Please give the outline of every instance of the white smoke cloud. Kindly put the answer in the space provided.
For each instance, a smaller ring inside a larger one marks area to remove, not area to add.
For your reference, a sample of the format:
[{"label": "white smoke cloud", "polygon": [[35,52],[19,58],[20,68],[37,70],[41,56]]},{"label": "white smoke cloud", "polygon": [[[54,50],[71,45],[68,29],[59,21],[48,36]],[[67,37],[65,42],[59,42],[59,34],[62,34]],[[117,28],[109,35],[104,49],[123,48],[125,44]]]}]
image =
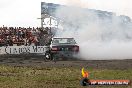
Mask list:
[{"label": "white smoke cloud", "polygon": [[129,24],[129,25],[122,20],[121,21],[121,17],[118,17],[114,14],[103,12],[97,11],[102,15],[98,15],[96,10],[89,10],[71,7],[60,7],[56,12],[56,16],[63,20],[62,24],[60,24],[64,27],[64,31],[60,32],[59,30],[56,35],[56,36],[60,36],[64,37],[68,36],[69,37],[74,37],[79,45],[80,47],[80,56],[84,59],[130,59],[132,58],[132,54],[129,52],[132,52],[132,35],[131,37],[132,31],[132,24]]},{"label": "white smoke cloud", "polygon": [[126,15],[132,17],[132,11],[131,13],[132,8],[131,5],[132,1],[130,0],[108,0],[110,1],[106,0],[59,0],[57,1],[62,2],[66,5],[69,5],[81,7],[93,9],[95,9],[107,11],[114,12],[118,14],[119,15],[124,14],[122,15]]}]

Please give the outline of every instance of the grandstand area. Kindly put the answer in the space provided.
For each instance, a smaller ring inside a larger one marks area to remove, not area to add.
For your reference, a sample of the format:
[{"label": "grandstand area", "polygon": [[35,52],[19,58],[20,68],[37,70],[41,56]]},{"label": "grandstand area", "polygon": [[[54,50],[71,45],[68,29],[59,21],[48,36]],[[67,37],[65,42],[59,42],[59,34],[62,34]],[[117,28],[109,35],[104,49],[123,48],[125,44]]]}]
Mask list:
[{"label": "grandstand area", "polygon": [[6,27],[2,26],[4,27],[0,27],[0,46],[20,46],[25,45],[23,46],[38,45],[36,46],[46,45],[51,37],[51,35],[50,37],[48,33],[49,29],[50,28],[41,29],[43,28],[37,28],[39,27],[35,28],[34,27],[32,28],[16,27]]}]

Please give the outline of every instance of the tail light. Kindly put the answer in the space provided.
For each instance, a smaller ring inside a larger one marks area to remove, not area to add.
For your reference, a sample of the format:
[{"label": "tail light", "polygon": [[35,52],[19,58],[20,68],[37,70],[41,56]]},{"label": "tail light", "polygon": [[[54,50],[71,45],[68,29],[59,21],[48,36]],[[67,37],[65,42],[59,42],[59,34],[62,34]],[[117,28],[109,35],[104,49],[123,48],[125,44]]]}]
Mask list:
[{"label": "tail light", "polygon": [[54,51],[57,51],[59,49],[56,47],[52,47],[53,52]]},{"label": "tail light", "polygon": [[74,46],[73,49],[73,51],[79,51],[79,46]]}]

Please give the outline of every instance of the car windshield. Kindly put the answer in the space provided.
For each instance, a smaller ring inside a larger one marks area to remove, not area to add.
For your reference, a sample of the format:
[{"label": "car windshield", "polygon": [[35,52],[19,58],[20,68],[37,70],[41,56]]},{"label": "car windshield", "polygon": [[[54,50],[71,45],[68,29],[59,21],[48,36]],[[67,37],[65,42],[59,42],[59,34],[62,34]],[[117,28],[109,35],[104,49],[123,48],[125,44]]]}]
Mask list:
[{"label": "car windshield", "polygon": [[75,38],[54,38],[53,40],[53,44],[76,44],[75,40],[73,39]]}]

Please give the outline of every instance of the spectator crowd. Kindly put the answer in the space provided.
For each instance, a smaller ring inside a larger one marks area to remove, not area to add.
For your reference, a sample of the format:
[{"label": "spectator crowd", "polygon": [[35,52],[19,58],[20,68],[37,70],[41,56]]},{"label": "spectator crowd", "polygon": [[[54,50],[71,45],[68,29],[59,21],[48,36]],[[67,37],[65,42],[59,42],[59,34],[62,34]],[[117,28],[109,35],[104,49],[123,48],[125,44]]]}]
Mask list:
[{"label": "spectator crowd", "polygon": [[27,46],[34,45],[43,45],[45,44],[40,44],[40,40],[43,41],[45,41],[46,38],[42,37],[44,36],[48,37],[47,34],[48,36],[48,32],[43,30],[42,28],[34,28],[34,27],[32,28],[28,27],[30,28],[15,27],[0,27],[0,46],[12,46],[16,45],[19,46],[23,45]]}]

